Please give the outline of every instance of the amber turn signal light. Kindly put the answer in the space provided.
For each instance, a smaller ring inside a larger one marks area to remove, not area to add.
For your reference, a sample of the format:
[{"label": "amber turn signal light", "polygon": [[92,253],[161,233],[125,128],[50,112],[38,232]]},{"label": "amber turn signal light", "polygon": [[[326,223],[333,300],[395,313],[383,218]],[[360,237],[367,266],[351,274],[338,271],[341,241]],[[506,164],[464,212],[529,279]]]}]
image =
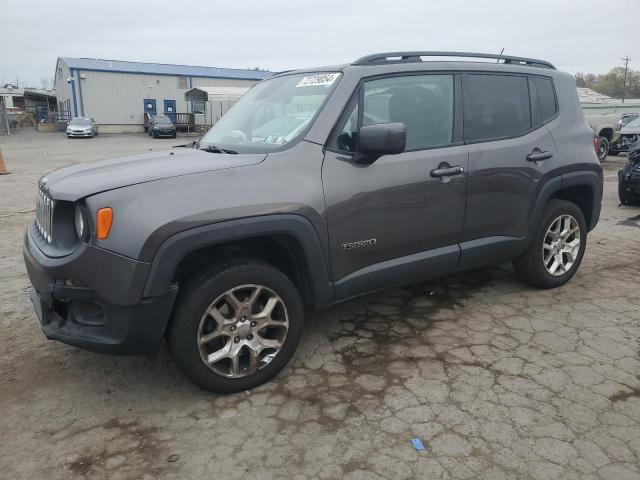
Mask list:
[{"label": "amber turn signal light", "polygon": [[106,239],[109,235],[112,224],[113,218],[113,212],[111,207],[105,207],[107,208],[102,208],[97,211],[96,220],[96,236],[98,240],[102,240]]}]

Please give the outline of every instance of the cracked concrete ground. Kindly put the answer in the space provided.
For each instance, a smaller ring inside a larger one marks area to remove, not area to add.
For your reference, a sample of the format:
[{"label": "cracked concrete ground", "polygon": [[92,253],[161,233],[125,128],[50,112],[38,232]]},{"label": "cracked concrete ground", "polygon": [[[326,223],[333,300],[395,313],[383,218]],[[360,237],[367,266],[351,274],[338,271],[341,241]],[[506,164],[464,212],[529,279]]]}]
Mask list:
[{"label": "cracked concrete ground", "polygon": [[[115,358],[85,352],[44,339],[25,292],[28,284],[21,257],[22,230],[31,219],[36,181],[42,174],[67,164],[172,145],[176,140],[152,140],[144,136],[101,136],[92,140],[68,140],[58,134],[23,133],[0,141],[11,175],[0,177],[0,478],[123,478],[164,479],[207,478],[244,479],[294,478],[403,479],[529,478],[640,479],[640,267],[640,208],[618,208],[616,172],[625,157],[605,161],[605,196],[600,225],[589,237],[586,255],[577,276],[566,286],[552,291],[535,290],[517,281],[510,266],[480,270],[352,301],[309,315],[300,347],[289,366],[273,381],[250,392],[226,397],[203,393],[178,374],[166,351],[155,358]],[[428,448],[418,453],[409,442],[417,436]]]}]

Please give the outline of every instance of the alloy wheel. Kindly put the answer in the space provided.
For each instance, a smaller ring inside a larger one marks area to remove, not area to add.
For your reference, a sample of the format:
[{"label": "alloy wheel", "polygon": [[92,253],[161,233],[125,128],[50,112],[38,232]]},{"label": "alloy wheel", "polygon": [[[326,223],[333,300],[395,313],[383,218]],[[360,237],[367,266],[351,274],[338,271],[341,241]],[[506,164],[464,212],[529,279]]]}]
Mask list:
[{"label": "alloy wheel", "polygon": [[277,356],[285,342],[289,327],[289,321],[286,307],[281,297],[266,286],[250,284],[232,288],[221,295],[211,303],[200,320],[197,335],[197,341],[201,359],[214,372],[227,378],[240,378],[248,376],[265,367]]},{"label": "alloy wheel", "polygon": [[578,257],[581,245],[581,237],[579,224],[573,216],[565,214],[555,219],[549,227],[544,237],[542,253],[543,261],[546,271],[553,276],[560,276],[566,273],[572,268]]}]

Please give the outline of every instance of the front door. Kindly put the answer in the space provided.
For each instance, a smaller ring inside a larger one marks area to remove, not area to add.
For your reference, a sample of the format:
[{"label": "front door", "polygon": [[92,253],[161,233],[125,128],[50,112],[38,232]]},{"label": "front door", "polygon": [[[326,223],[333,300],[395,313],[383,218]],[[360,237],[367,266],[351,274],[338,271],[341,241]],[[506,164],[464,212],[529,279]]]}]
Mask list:
[{"label": "front door", "polygon": [[[454,100],[455,75],[441,74],[417,74],[374,79],[364,82],[346,110],[326,153],[322,169],[322,177],[326,200],[332,274],[338,300],[395,284],[409,283],[450,272],[456,268],[459,257],[458,241],[462,229],[466,202],[468,155],[466,147],[458,141],[462,134],[455,126],[459,106]],[[353,152],[357,151],[357,132],[361,125],[399,121],[406,125],[407,139],[405,153],[383,156],[370,165],[363,165],[352,162]],[[442,168],[459,167],[460,173],[444,177],[438,175]]]},{"label": "front door", "polygon": [[469,74],[462,76],[464,113],[464,134],[469,150],[469,194],[465,223],[461,241],[462,255],[461,264],[465,269],[487,263],[489,257],[495,261],[508,260],[517,252],[523,239],[532,228],[534,205],[546,176],[560,165],[554,142],[545,124],[556,116],[556,104],[551,80],[541,77],[529,77],[521,75]]},{"label": "front door", "polygon": [[164,100],[164,115],[167,116],[175,125],[176,119],[176,101],[174,100]]},{"label": "front door", "polygon": [[156,100],[154,99],[144,99],[143,102],[144,108],[144,112],[148,114],[150,117],[156,115]]}]

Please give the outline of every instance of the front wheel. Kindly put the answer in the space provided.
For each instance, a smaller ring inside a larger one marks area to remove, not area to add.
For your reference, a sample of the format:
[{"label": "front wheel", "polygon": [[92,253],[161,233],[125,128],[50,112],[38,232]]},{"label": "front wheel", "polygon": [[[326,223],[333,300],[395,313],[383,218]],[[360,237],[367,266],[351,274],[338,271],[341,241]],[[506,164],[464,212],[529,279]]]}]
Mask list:
[{"label": "front wheel", "polygon": [[239,259],[216,265],[205,269],[188,281],[181,289],[180,297],[168,333],[168,345],[177,366],[193,383],[206,390],[218,393],[233,393],[252,388],[266,382],[278,373],[290,359],[298,343],[303,328],[304,312],[300,296],[295,286],[288,277],[278,270],[264,263],[252,260]]},{"label": "front wheel", "polygon": [[574,203],[559,199],[553,199],[547,203],[528,249],[513,263],[516,271],[520,278],[531,285],[543,288],[554,288],[565,284],[574,276],[583,258],[586,243],[587,233],[586,221],[582,212]]},{"label": "front wheel", "polygon": [[600,136],[599,139],[597,154],[598,159],[601,161],[605,160],[609,152],[609,141],[606,137]]}]

